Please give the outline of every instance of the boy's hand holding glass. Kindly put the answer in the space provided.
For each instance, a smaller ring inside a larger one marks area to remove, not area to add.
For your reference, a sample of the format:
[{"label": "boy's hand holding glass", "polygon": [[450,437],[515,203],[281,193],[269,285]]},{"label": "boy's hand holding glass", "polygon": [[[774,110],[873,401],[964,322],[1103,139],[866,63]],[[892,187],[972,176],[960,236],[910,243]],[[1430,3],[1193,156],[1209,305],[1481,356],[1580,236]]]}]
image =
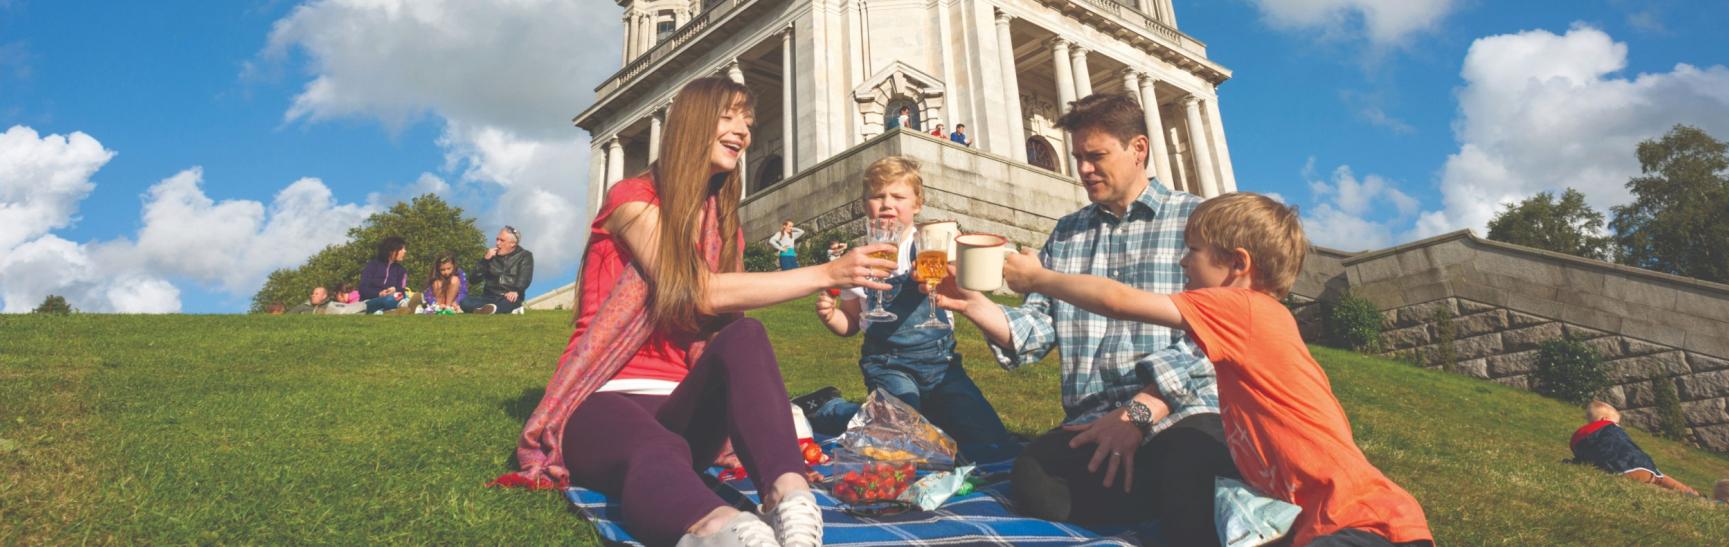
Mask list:
[{"label": "boy's hand holding glass", "polygon": [[1011,253],[1006,256],[1003,268],[1004,283],[1015,292],[1024,294],[1038,291],[1036,286],[1047,271],[1040,260],[1037,251],[1030,249],[1023,249],[1018,253]]},{"label": "boy's hand holding glass", "polygon": [[[923,292],[929,294],[939,286],[949,275],[948,261],[954,246],[952,222],[937,222],[920,228],[916,242],[920,249],[916,257],[914,274],[916,280],[923,284]],[[923,329],[948,329],[952,328],[938,317],[934,300],[933,300],[929,319],[914,326]]]}]

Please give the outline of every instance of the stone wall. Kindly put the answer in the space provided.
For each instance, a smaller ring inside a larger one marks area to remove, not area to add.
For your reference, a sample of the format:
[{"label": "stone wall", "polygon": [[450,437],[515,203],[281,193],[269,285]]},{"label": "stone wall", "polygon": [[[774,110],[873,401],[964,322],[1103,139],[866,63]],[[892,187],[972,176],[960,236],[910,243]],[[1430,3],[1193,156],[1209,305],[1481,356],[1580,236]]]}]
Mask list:
[{"label": "stone wall", "polygon": [[[1307,270],[1293,291],[1300,317],[1305,300],[1330,300],[1344,288],[1377,304],[1384,314],[1381,349],[1386,354],[1525,389],[1531,388],[1538,344],[1568,336],[1580,339],[1603,355],[1613,386],[1604,397],[1621,410],[1628,423],[1650,429],[1657,424],[1650,379],[1667,376],[1675,381],[1691,437],[1708,448],[1729,452],[1729,286],[1480,239],[1462,231],[1379,251],[1353,255],[1322,251],[1305,264]],[[1310,329],[1314,329],[1320,306],[1309,304]],[[1450,359],[1444,358],[1448,338],[1452,338]]]},{"label": "stone wall", "polygon": [[791,219],[813,235],[856,224],[865,217],[861,202],[864,169],[872,162],[889,155],[904,155],[920,161],[927,203],[921,219],[953,218],[966,231],[998,233],[1020,244],[1041,245],[1059,218],[1088,204],[1084,191],[1073,179],[969,148],[919,132],[899,130],[879,135],[792,178],[745,197],[740,209],[747,241],[766,240],[783,220]]}]

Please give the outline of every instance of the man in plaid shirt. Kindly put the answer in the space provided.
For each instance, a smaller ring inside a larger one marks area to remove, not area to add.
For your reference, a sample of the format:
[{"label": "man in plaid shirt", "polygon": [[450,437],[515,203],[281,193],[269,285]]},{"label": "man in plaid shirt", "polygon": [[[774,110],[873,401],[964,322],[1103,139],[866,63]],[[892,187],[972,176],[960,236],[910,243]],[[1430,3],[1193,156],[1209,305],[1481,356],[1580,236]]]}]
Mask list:
[{"label": "man in plaid shirt", "polygon": [[[1001,365],[1010,369],[1040,361],[1055,346],[1061,359],[1065,424],[1035,439],[1015,464],[1013,481],[1017,511],[1049,520],[1083,523],[1124,523],[1160,518],[1174,545],[1216,545],[1212,510],[1214,475],[1237,476],[1224,442],[1213,366],[1182,332],[1154,325],[1108,319],[1034,293],[1019,307],[999,306],[980,293],[960,289],[950,278],[933,296],[938,305],[967,317],[983,331]],[[1180,293],[1186,280],[1178,263],[1186,249],[1182,233],[1189,215],[1202,198],[1165,189],[1146,174],[1150,150],[1143,110],[1125,95],[1097,94],[1076,101],[1056,125],[1072,133],[1071,151],[1091,205],[1060,219],[1039,257],[1053,271],[1108,277],[1140,289],[1161,293]]]}]

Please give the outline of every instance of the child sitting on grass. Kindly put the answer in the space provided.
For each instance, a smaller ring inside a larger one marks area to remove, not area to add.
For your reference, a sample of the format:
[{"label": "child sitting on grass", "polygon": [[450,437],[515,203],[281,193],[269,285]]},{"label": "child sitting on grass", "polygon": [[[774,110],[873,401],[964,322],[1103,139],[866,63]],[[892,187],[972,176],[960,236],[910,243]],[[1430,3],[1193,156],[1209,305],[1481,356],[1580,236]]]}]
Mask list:
[{"label": "child sitting on grass", "polygon": [[[898,317],[888,322],[861,322],[862,307],[867,301],[861,288],[842,293],[839,300],[827,293],[819,293],[816,312],[823,324],[840,337],[865,331],[859,363],[868,390],[884,390],[912,406],[955,440],[962,455],[974,461],[993,462],[1011,459],[1019,453],[1019,444],[1012,439],[992,406],[963,368],[949,314],[935,308],[920,290],[911,270],[917,252],[913,240],[913,220],[922,209],[925,191],[916,161],[894,155],[876,161],[867,168],[864,177],[864,207],[869,218],[892,220],[908,226],[898,254],[897,268],[886,282],[896,288],[882,296],[885,307]],[[816,432],[834,436],[842,432],[860,405],[840,399],[838,390],[830,388],[797,399]],[[923,328],[915,326],[934,316],[952,328]]]},{"label": "child sitting on grass", "polygon": [[[1586,424],[1574,432],[1569,443],[1576,462],[1592,464],[1605,471],[1618,474],[1636,481],[1695,496],[1700,495],[1697,491],[1660,472],[1651,457],[1639,447],[1619,425],[1621,416],[1615,408],[1601,401],[1591,401],[1585,409]],[[1729,479],[1717,483],[1713,497],[1719,501],[1729,501]]]},{"label": "child sitting on grass", "polygon": [[1295,210],[1263,196],[1238,192],[1210,199],[1195,208],[1184,230],[1188,252],[1179,262],[1187,278],[1186,291],[1174,295],[1152,294],[1103,277],[1059,274],[1043,268],[1036,253],[1012,254],[1003,268],[1006,284],[1019,293],[1037,292],[1111,318],[1148,322],[1186,331],[1215,365],[1225,437],[1234,463],[1246,482],[1268,496],[1297,505],[1303,510],[1290,529],[1293,545],[1433,545],[1433,539],[1418,501],[1374,467],[1355,443],[1347,416],[1332,392],[1326,374],[1309,353],[1293,317],[1279,299],[1287,294],[1301,267],[1308,245]]}]

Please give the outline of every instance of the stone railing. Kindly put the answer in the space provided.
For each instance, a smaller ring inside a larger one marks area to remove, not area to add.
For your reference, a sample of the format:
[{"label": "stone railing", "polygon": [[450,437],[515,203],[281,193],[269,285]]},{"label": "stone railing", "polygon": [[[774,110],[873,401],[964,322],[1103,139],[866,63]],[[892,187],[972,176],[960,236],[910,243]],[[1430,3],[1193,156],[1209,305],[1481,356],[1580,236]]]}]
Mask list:
[{"label": "stone railing", "polygon": [[1710,449],[1729,452],[1729,286],[1481,239],[1462,231],[1383,250],[1353,255],[1326,251],[1314,253],[1294,287],[1293,307],[1309,333],[1315,332],[1319,306],[1307,305],[1310,300],[1333,300],[1344,289],[1374,302],[1383,312],[1382,350],[1385,355],[1525,389],[1534,388],[1537,348],[1543,342],[1571,336],[1598,351],[1614,386],[1602,396],[1621,410],[1628,423],[1653,429],[1657,413],[1650,380],[1664,376],[1675,381],[1690,437]]},{"label": "stone railing", "polygon": [[711,22],[720,22],[740,5],[751,0],[721,0],[712,4],[651,48],[628,63],[595,89],[597,97],[606,97],[637,77],[651,65],[671,55],[711,26]]},{"label": "stone railing", "polygon": [[1138,10],[1135,6],[1124,4],[1114,0],[1044,0],[1047,4],[1072,2],[1111,16],[1128,27],[1146,32],[1178,48],[1204,56],[1206,47],[1204,43]]}]

